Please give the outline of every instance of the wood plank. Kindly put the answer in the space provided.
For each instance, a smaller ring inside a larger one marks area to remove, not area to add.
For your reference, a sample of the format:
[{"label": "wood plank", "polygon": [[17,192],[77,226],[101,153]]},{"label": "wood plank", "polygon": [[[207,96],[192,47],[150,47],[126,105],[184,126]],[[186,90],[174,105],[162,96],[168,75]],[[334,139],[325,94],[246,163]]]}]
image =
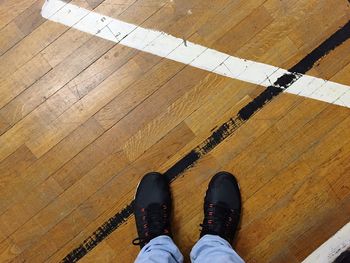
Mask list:
[{"label": "wood plank", "polygon": [[[206,109],[212,108],[207,105],[203,105],[200,110],[198,110],[185,119],[185,122],[197,136],[194,139],[190,141],[180,150],[171,158],[165,163],[161,166],[160,171],[165,172],[184,156],[206,139],[212,134],[213,130],[226,121],[237,114],[240,109],[249,102],[252,100],[249,96],[244,96],[244,98],[237,103],[230,107],[227,111],[221,112],[219,106],[217,106],[217,110],[211,112],[207,114]],[[201,121],[208,116],[213,116],[213,118],[207,119],[206,122],[212,124],[205,127]],[[196,130],[196,126],[201,126],[198,127],[198,131]],[[213,107],[218,105],[213,103]],[[214,118],[213,114],[218,114]],[[231,106],[231,102],[227,103]]]},{"label": "wood plank", "polygon": [[[265,1],[248,1],[242,2],[231,2],[214,17],[211,19],[210,23],[207,23],[200,28],[193,37],[187,39],[196,43],[211,47],[214,41],[215,41],[221,37],[229,30],[243,20]],[[231,15],[234,13],[236,15]]]},{"label": "wood plank", "polygon": [[[329,55],[324,58],[315,66],[315,70],[322,76],[326,79],[331,79],[335,74],[343,69],[350,63],[350,59],[346,56],[344,58],[344,54],[346,54],[350,53],[350,40],[348,40],[340,46]],[[350,83],[350,82],[343,82],[346,83]]]},{"label": "wood plank", "polygon": [[5,131],[9,129],[10,125],[9,122],[7,122],[0,114],[0,135],[4,133]]},{"label": "wood plank", "polygon": [[48,21],[46,21],[29,35],[14,47],[2,56],[2,60],[0,62],[0,72],[3,77],[5,77],[11,74],[17,70],[27,62],[29,61],[37,54],[51,43],[63,33],[67,28],[59,24]]},{"label": "wood plank", "polygon": [[[283,199],[288,191],[301,184],[305,178],[311,177],[317,174],[320,177],[326,178],[330,171],[332,166],[328,165],[334,158],[333,156],[342,146],[338,144],[332,145],[334,147],[330,149],[328,144],[324,143],[313,146],[310,150],[301,155],[300,158],[291,163],[287,168],[282,171],[267,184],[252,196],[244,203],[246,207],[254,206],[260,202],[259,199],[260,197],[264,202],[253,209],[247,209],[245,215],[244,225],[250,225],[252,220],[259,217],[261,213],[269,210],[273,204]],[[324,140],[327,141],[336,138],[342,130],[340,126],[335,133],[331,133],[326,136]],[[325,152],[325,148],[329,148],[328,153],[315,159],[315,153],[321,150]],[[284,182],[283,183],[289,186],[284,186],[283,191],[281,189],[277,184],[281,183],[282,177]],[[343,128],[349,121],[348,119],[340,124]],[[335,174],[340,175],[336,170]]]},{"label": "wood plank", "polygon": [[[258,122],[249,122],[240,128],[243,130],[238,133],[237,132],[230,137],[225,140],[219,145],[223,145],[213,150],[212,154],[220,163],[225,164],[233,159],[249,145],[258,138],[262,134],[266,131],[275,123],[284,116],[291,109],[300,102],[300,98],[296,96],[288,96],[282,94],[279,99],[271,102],[268,106],[270,108],[269,111],[260,111],[256,114],[260,117],[257,117]],[[233,144],[236,147],[232,147]]]},{"label": "wood plank", "polygon": [[[71,59],[57,67],[44,77],[39,80],[36,84],[27,89],[21,94],[0,110],[2,116],[13,124],[26,115],[47,99],[47,97],[54,93],[71,79],[81,72],[85,68],[83,61],[86,63],[90,63],[102,55],[99,52],[101,49],[94,45],[95,41],[101,45],[111,47],[111,44],[104,40],[94,39],[85,46],[84,46],[80,53],[75,55],[75,58],[71,57]],[[7,156],[16,149],[18,148],[19,144],[27,139],[28,131],[20,132],[23,129],[19,123],[14,129],[14,130],[4,134],[0,139],[0,141],[7,141],[7,144],[0,150],[0,160]],[[96,52],[91,53],[91,47],[95,47]],[[14,140],[13,134],[16,134],[17,138],[22,138]],[[46,112],[46,116],[48,117],[50,112]],[[42,120],[46,121],[50,121],[50,118]],[[55,117],[54,113],[51,117]],[[78,68],[77,64],[80,65]],[[11,140],[8,139],[10,136]]]},{"label": "wood plank", "polygon": [[[123,141],[121,137],[122,128],[115,128],[110,130],[109,130],[95,141],[94,143],[83,149],[81,153],[64,166],[64,168],[55,175],[56,179],[60,181],[60,183],[66,187],[68,187],[95,166],[108,155],[119,150],[118,148]],[[121,97],[118,104],[116,103],[114,108],[109,106],[106,110],[121,109],[124,114],[129,113],[129,108],[123,109],[122,103],[124,102],[126,107],[130,107],[134,106],[130,102],[133,97],[137,103],[135,96],[140,94],[148,88],[152,88],[156,87],[156,83],[162,81],[162,78],[168,76],[162,74],[158,77],[155,73],[163,73],[163,70],[159,71],[161,69],[167,68],[168,70],[173,65],[167,63],[156,66],[157,70],[149,76],[151,77],[140,79],[139,84],[135,84],[134,86],[136,90],[130,89],[126,89],[126,97]],[[105,122],[102,122],[104,129],[108,130],[111,126],[105,126]],[[132,116],[136,116],[141,112],[143,112],[144,107],[140,107],[139,113]],[[97,115],[93,118],[98,118],[99,123],[101,123],[101,119],[99,115]],[[77,166],[83,168],[77,172],[75,168]],[[123,115],[119,115],[117,111],[113,112],[121,118],[123,117]],[[175,69],[177,69],[179,65],[177,64],[173,64]],[[148,117],[151,118],[152,114]]]},{"label": "wood plank", "polygon": [[[42,99],[37,93],[39,92],[37,90],[35,93],[28,91],[28,96],[31,96],[33,102],[32,103],[28,103],[28,98],[24,98],[27,96],[22,96],[19,102],[17,103],[22,105],[25,103],[26,107],[27,107],[30,109],[32,108],[43,100],[43,98],[47,98],[49,95],[50,91],[49,89],[49,94],[47,89],[43,89],[43,87],[41,86],[39,86],[40,90],[44,90],[42,91],[46,93],[44,94]],[[79,105],[75,105],[72,110],[73,112],[76,111],[77,113],[77,108],[79,108],[79,112],[78,112],[80,115],[80,110],[83,103],[84,102],[80,101]],[[50,119],[55,118],[55,116],[57,115],[53,114],[48,119],[46,115],[46,120],[47,118],[50,123]],[[67,70],[67,66],[62,65],[62,67],[63,71]],[[54,74],[54,71],[51,76],[55,77],[55,80],[57,77],[57,73]],[[22,109],[22,113],[19,115],[18,116],[19,119],[22,114],[23,114],[23,110],[24,110],[27,108],[23,108],[25,109]],[[13,113],[17,113],[12,109],[7,110],[11,112]],[[16,103],[14,102],[13,101],[13,106],[12,108],[18,108],[14,106]],[[58,87],[57,84],[53,86],[59,89],[59,85]],[[9,151],[11,151],[11,147],[9,144],[8,149],[9,147]],[[35,138],[34,134],[32,131],[31,136],[33,136]],[[76,64],[71,62],[70,61],[71,65],[72,65]],[[60,70],[56,68],[55,68],[54,70]],[[62,74],[65,76],[68,74]],[[80,96],[79,93],[78,91],[78,96]],[[90,98],[91,100],[91,95],[88,99]],[[11,108],[10,106],[10,105],[7,107]],[[4,111],[7,109],[3,109]],[[141,17],[137,18],[140,19],[140,18]],[[95,47],[98,48],[98,46]],[[79,57],[76,58],[79,59]],[[17,143],[19,142],[17,141],[16,141]],[[16,147],[16,146],[17,145],[13,146]],[[142,15],[141,18],[142,20]]]},{"label": "wood plank", "polygon": [[[62,143],[58,145],[47,154],[37,161],[17,177],[10,181],[8,185],[6,185],[6,191],[1,191],[1,197],[3,201],[1,204],[1,213],[5,211],[16,202],[22,202],[28,194],[66,162],[67,162],[77,154],[79,153],[81,149],[88,145],[95,139],[97,135],[102,133],[103,130],[94,119],[92,119],[78,129],[63,140]],[[15,191],[15,189],[21,189],[21,191]]]},{"label": "wood plank", "polygon": [[21,147],[7,158],[1,162],[0,163],[1,185],[2,186],[6,186],[6,184],[7,180],[11,180],[12,175],[13,177],[17,176],[17,174],[22,172],[33,163],[37,160],[30,150],[24,145],[21,146]]},{"label": "wood plank", "polygon": [[[65,114],[59,117],[62,120],[57,120],[58,125],[53,124],[49,127],[46,138],[42,136],[39,138],[34,138],[26,145],[32,144],[31,150],[35,152],[39,155],[45,153],[54,144],[59,140],[60,136],[65,136],[69,130],[74,129],[74,125],[72,125],[65,130],[63,128],[62,134],[57,132],[61,129],[57,126],[61,126],[62,122],[66,122],[67,121],[62,119],[67,118],[79,118],[79,121],[69,121],[78,126],[80,120],[80,122],[85,120],[81,117],[82,113],[80,111],[78,116],[75,117],[71,115],[76,111],[76,106],[73,106],[70,110],[72,113],[69,113],[69,111],[65,112]],[[123,74],[123,69],[126,73],[126,68],[128,64],[127,64],[118,71],[103,84],[100,88],[107,89],[111,89],[106,86],[112,85],[112,82],[118,80],[117,74]],[[94,90],[88,97],[84,97],[80,102],[80,104],[86,104],[85,100],[86,101],[93,100],[94,104],[96,101],[93,97],[96,92]],[[119,91],[114,91],[113,95],[108,95],[108,93],[104,92],[106,98],[115,97]],[[154,67],[151,65],[143,66],[144,73],[148,71],[149,68]],[[95,110],[88,102],[89,106],[88,110],[94,113]],[[151,55],[140,55],[140,59],[149,57]],[[51,138],[50,139],[51,144],[44,145],[48,141],[47,138]],[[125,85],[127,86],[132,83],[128,83],[128,79],[124,79],[126,80]],[[120,84],[120,91],[122,91],[127,87],[122,87]],[[155,63],[159,61],[159,59],[154,58]],[[101,104],[97,107],[101,107],[105,104]],[[105,103],[102,99],[100,103]],[[87,116],[92,113],[87,112]],[[192,27],[188,30],[194,30]],[[128,78],[131,79],[131,75],[129,75]],[[55,140],[53,136],[57,136]],[[109,82],[111,84],[105,84]],[[139,74],[138,72],[134,74]],[[33,148],[36,147],[36,149]]]},{"label": "wood plank", "polygon": [[[11,239],[19,246],[22,252],[33,244],[33,243],[38,241],[38,238],[58,223],[64,218],[70,214],[81,201],[87,199],[94,191],[92,190],[98,188],[101,184],[101,182],[105,182],[105,178],[112,173],[118,172],[117,168],[121,166],[126,161],[122,159],[122,154],[113,156],[113,166],[107,166],[103,164],[105,168],[104,173],[98,174],[92,172],[79,181],[67,190],[61,194],[60,198],[56,199],[49,205],[43,209],[27,222],[18,230],[11,235]],[[40,228],[36,227],[40,225]]]},{"label": "wood plank", "polygon": [[[68,29],[68,30],[46,48],[40,52],[50,64],[53,67],[57,66],[69,56],[73,56],[80,52],[79,48],[87,42],[93,38],[93,36],[84,32],[71,28]],[[94,12],[102,13],[107,16],[115,17],[124,16],[130,16],[130,20],[137,24],[141,23],[146,18],[154,12],[155,8],[145,9],[142,16],[135,17],[129,10],[135,2],[134,0],[127,0],[124,4],[118,5],[111,5],[108,1],[104,1],[94,8]],[[107,52],[109,50],[101,48],[101,51]],[[78,5],[84,7],[84,5],[82,6],[80,2]]]},{"label": "wood plank", "polygon": [[[266,27],[272,23],[273,19],[263,5],[256,9],[244,19],[239,23],[228,31],[220,38],[214,43],[213,48],[229,54],[235,54],[235,52],[242,47],[257,34],[261,31]],[[242,30],[243,27],[246,30]]]},{"label": "wood plank", "polygon": [[5,53],[13,46],[19,42],[24,36],[24,35],[20,30],[15,23],[10,23],[0,31],[0,56],[1,56]]},{"label": "wood plank", "polygon": [[29,34],[35,29],[43,23],[44,23],[45,19],[40,14],[43,3],[43,1],[41,0],[37,0],[28,8],[18,16],[12,21],[16,24],[19,29],[23,34],[25,36]]},{"label": "wood plank", "polygon": [[[334,33],[334,20],[339,24],[339,19],[342,21],[348,21],[349,17],[349,12],[350,8],[345,1],[339,1],[336,6],[330,2],[315,2],[311,1],[309,2],[300,2],[300,4],[304,5],[304,11],[306,11],[308,15],[305,17],[303,13],[299,13],[304,19],[297,19],[298,22],[293,24],[293,29],[289,35],[292,41],[300,48],[312,50],[313,47],[316,46],[329,36],[329,31]],[[332,10],[329,16],[325,16],[324,13],[328,11],[328,10]],[[347,19],[343,17],[347,15]],[[322,31],[317,29],[322,28]]]},{"label": "wood plank", "polygon": [[306,231],[299,236],[293,241],[291,249],[292,249],[293,253],[298,261],[299,262],[303,260],[308,256],[316,249],[323,244],[323,240],[327,240],[331,237],[348,222],[349,215],[349,201],[345,204],[341,204],[339,208],[328,211],[318,218],[318,222],[316,222]]},{"label": "wood plank", "polygon": [[345,67],[337,72],[332,78],[333,81],[336,81],[342,83],[350,83],[350,63],[348,63]]},{"label": "wood plank", "polygon": [[94,9],[104,1],[105,0],[86,0],[91,8]]},{"label": "wood plank", "polygon": [[287,259],[289,263],[298,263],[301,261],[298,261],[296,257],[295,257],[293,253],[289,248],[286,248],[281,252],[269,259],[271,263],[283,262],[283,261]]},{"label": "wood plank", "polygon": [[[0,108],[3,108],[5,106],[13,99],[17,96],[27,88],[36,82],[45,74],[51,70],[52,68],[46,60],[40,55],[36,57],[31,61],[32,63],[25,65],[15,72],[10,76],[4,78],[0,77],[0,86],[2,94],[0,98]],[[8,117],[5,118],[13,125],[15,121]],[[0,114],[3,114],[1,109]]]},{"label": "wood plank", "polygon": [[[55,66],[63,60],[67,55],[68,51],[68,55],[85,42],[81,40],[81,34],[74,38],[71,42],[69,38],[77,34],[77,31],[73,30],[68,30],[68,32],[62,35],[59,39],[42,51],[43,57],[48,61]],[[118,14],[124,10],[127,6],[126,4],[125,7],[115,10],[114,8],[110,9],[108,13],[116,13]],[[31,14],[40,16],[40,10],[35,9]],[[32,67],[36,65],[35,61],[31,60],[27,66],[28,67]],[[33,82],[25,82],[25,87],[29,87]],[[91,36],[85,37],[85,41],[91,38]],[[67,68],[67,63],[62,66]],[[71,48],[66,48],[67,44]],[[78,48],[77,52],[82,52]],[[87,34],[83,34],[84,36],[88,36]],[[49,82],[45,84],[50,85]],[[57,90],[60,88],[58,87],[55,89]],[[28,19],[25,19],[28,23]],[[101,43],[97,42],[97,45]],[[53,83],[52,85],[58,85]],[[75,46],[77,48],[74,48],[74,44]],[[19,80],[22,78],[18,78]]]},{"label": "wood plank", "polygon": [[[113,98],[119,94],[135,81],[135,79],[146,73],[153,65],[159,61],[159,58],[145,54],[144,57],[140,56],[130,60],[121,68],[117,71],[109,78],[100,85],[98,89],[91,91],[88,96],[83,97],[78,104],[75,104],[42,130],[42,136],[34,136],[27,140],[26,144],[37,157],[41,156],[51,149],[55,145],[66,136],[95,113]],[[118,86],[114,85],[118,82]]]},{"label": "wood plank", "polygon": [[172,157],[180,149],[189,141],[195,138],[195,135],[183,121],[168,133],[158,142],[154,144],[139,157],[136,162],[132,165],[139,169],[141,174],[147,171],[155,171],[159,170],[160,161],[164,162]]},{"label": "wood plank", "polygon": [[13,19],[22,12],[31,6],[36,0],[9,0],[7,1],[2,1],[1,5],[0,14],[0,29],[1,29],[5,26]]},{"label": "wood plank", "polygon": [[[6,240],[0,244],[0,251],[2,251],[2,253],[0,255],[0,260],[4,262],[8,262],[13,256],[14,254],[18,253],[18,248],[12,241],[8,240]],[[6,250],[2,249],[6,247],[7,248]]]},{"label": "wood plank", "polygon": [[[115,203],[124,198],[124,194],[129,192],[143,174],[139,169],[148,169],[143,165],[148,163],[148,168],[151,161],[155,167],[167,159],[167,155],[160,155],[166,146],[168,150],[168,155],[172,155],[183,143],[179,142],[183,135],[191,137],[194,136],[184,124],[169,134],[168,138],[176,138],[179,143],[173,143],[165,139],[160,142],[147,152],[148,158],[141,159],[127,169],[127,163],[122,164],[119,160],[121,153],[112,154],[75,184],[64,193],[75,190],[75,185],[86,185],[87,182],[91,187],[95,187],[98,191],[86,200],[82,194],[75,195],[75,199],[83,201],[72,214],[78,214],[84,217],[83,222],[89,223],[94,221],[99,215],[108,209],[114,207]],[[59,223],[51,231],[49,227],[47,236],[60,238],[57,235],[63,236],[62,233],[67,231],[67,225]],[[38,258],[37,254],[35,251],[43,245],[41,238],[31,249],[25,252],[29,254],[25,258]],[[57,247],[64,245],[68,239],[60,239],[55,242]],[[79,228],[82,232],[86,227],[82,223]],[[70,214],[64,221],[71,221]],[[101,183],[104,181],[108,182],[102,186]],[[48,257],[49,253],[47,255],[43,254],[42,257]],[[57,216],[49,220],[56,220]],[[156,156],[161,158],[153,159]],[[94,193],[91,190],[87,193]],[[92,177],[93,179],[94,183],[91,183]],[[55,250],[50,252],[54,254]],[[77,226],[73,227],[78,230]],[[72,238],[71,234],[67,233]],[[118,191],[115,189],[121,189]]]},{"label": "wood plank", "polygon": [[21,13],[9,23],[1,30],[0,39],[0,56],[2,55],[12,47],[19,42],[38,27],[45,21],[42,17],[40,13],[43,2],[42,0],[38,0],[35,2]]},{"label": "wood plank", "polygon": [[[84,70],[88,65],[92,63],[102,55],[104,54],[104,49],[112,48],[113,44],[104,40],[94,38],[85,45],[78,49],[76,53],[63,63],[56,67],[43,77],[36,83],[28,88],[22,93],[3,108],[1,110],[1,114],[4,116],[14,124],[20,120],[38,106],[49,98],[53,94]],[[21,111],[15,111],[20,107]]]},{"label": "wood plank", "polygon": [[[31,218],[43,207],[47,206],[49,204],[59,197],[59,196],[63,191],[55,180],[49,178],[34,191],[27,195],[25,200],[12,206],[4,213],[0,217],[1,224],[0,229],[7,237],[11,235]],[[13,220],[14,217],[17,220]]]},{"label": "wood plank", "polygon": [[[260,187],[269,182],[273,176],[287,166],[289,163],[298,158],[298,156],[308,149],[312,145],[321,141],[324,136],[332,127],[336,125],[346,117],[346,113],[337,112],[339,113],[336,117],[333,109],[326,108],[325,110],[320,113],[318,117],[308,123],[303,128],[303,132],[298,132],[294,138],[293,136],[287,144],[292,146],[287,148],[286,147],[280,146],[279,150],[284,150],[284,154],[282,154],[277,150],[268,155],[263,164],[253,169],[245,170],[247,166],[246,164],[244,169],[242,163],[235,160],[231,167],[237,173],[246,174],[245,180],[242,184],[242,188],[245,188],[246,197],[253,195]],[[255,178],[259,178],[258,183]],[[280,160],[277,162],[274,160]]]},{"label": "wood plank", "polygon": [[[228,80],[217,75],[212,74],[207,76],[196,85],[182,97],[181,97],[168,107],[163,113],[159,115],[146,125],[137,131],[138,132],[127,140],[123,149],[130,161],[133,161],[143,154],[144,152],[160,139],[172,129],[177,126],[180,122],[197,109],[206,101],[221,90],[228,82]],[[178,85],[169,88],[176,89]]]},{"label": "wood plank", "polygon": [[[247,261],[253,258],[261,258],[262,261],[268,261],[268,253],[272,253],[274,254],[290,240],[294,238],[313,221],[316,221],[325,211],[329,210],[333,207],[337,206],[337,202],[331,192],[328,191],[328,185],[314,177],[308,180],[294,193],[290,197],[295,201],[289,202],[284,206],[279,206],[277,205],[273,212],[261,217],[257,220],[249,227],[247,227],[241,231],[239,247],[246,249],[247,244],[250,248],[246,256]],[[258,235],[254,233],[253,226],[262,228]],[[313,216],[311,219],[308,212],[313,209]],[[281,235],[277,236],[276,233],[281,233],[281,231],[289,235]],[[303,223],[297,223],[295,222],[305,222]]]},{"label": "wood plank", "polygon": [[[292,197],[287,193],[294,195],[295,190],[287,190],[290,189],[299,189],[300,185],[302,185],[305,180],[313,180],[312,178],[320,179],[319,172],[323,170],[322,166],[319,166],[324,162],[328,162],[329,155],[338,151],[337,150],[341,145],[337,145],[332,149],[325,154],[315,162],[311,163],[309,162],[310,158],[315,160],[315,152],[324,151],[329,147],[329,144],[324,143],[311,148],[313,149],[302,156],[303,160],[298,160],[293,163],[291,167],[287,169],[271,181],[251,198],[245,203],[245,211],[249,213],[244,215],[245,220],[243,224],[249,228],[256,223],[250,221],[251,217],[261,220],[262,216],[273,216],[278,212],[268,205],[271,201],[276,204],[276,209],[286,209],[285,207],[290,203],[297,201],[293,198],[293,202],[285,200]],[[329,138],[339,138],[339,135],[342,131],[342,127],[348,126],[349,118],[347,118],[334,133],[330,132],[327,136]],[[300,225],[307,226],[306,222],[310,222],[309,218],[307,221],[300,220]],[[265,225],[265,229],[269,229],[274,225],[273,224]],[[328,213],[327,207],[321,209],[324,213]],[[265,211],[261,216],[260,212],[260,208]],[[322,200],[316,200],[321,204],[323,204]],[[309,195],[307,191],[306,194],[302,199]],[[261,192],[261,201],[258,200],[260,194]],[[328,184],[322,183],[324,186],[328,187]],[[263,239],[265,234],[260,233]],[[327,192],[320,190],[321,194]],[[251,206],[256,208],[249,209],[250,205]],[[271,233],[271,230],[267,230],[267,233]],[[293,222],[290,226],[295,226]],[[315,213],[310,210],[309,213]],[[316,218],[314,222],[319,221]],[[310,176],[311,172],[313,176]],[[278,205],[279,202],[282,205]],[[287,236],[290,235],[286,233]]]}]

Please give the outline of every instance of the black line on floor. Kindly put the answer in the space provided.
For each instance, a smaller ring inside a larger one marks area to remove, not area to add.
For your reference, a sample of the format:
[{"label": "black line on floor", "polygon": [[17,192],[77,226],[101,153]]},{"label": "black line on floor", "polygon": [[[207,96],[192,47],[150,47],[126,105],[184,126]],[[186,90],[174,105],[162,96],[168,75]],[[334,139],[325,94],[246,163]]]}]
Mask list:
[{"label": "black line on floor", "polygon": [[[311,69],[316,62],[347,40],[350,36],[350,20],[348,22],[295,65],[289,69],[289,73],[285,74],[279,78],[272,86],[268,86],[265,90],[240,110],[236,116],[231,118],[214,131],[211,136],[206,139],[199,145],[192,150],[164,173],[170,182],[174,180],[182,173],[191,167],[203,156],[209,152],[241,126],[269,102],[291,85],[310,69]],[[75,262],[82,258],[127,220],[133,213],[133,201],[108,220],[89,237],[84,240],[82,244],[68,254],[62,261],[66,263],[71,262]]]}]

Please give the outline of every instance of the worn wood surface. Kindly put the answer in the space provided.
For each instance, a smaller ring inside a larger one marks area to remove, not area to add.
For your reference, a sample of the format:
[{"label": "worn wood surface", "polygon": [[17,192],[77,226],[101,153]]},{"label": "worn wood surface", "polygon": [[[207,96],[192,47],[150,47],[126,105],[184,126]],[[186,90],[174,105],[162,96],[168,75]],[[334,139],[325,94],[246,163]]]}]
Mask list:
[{"label": "worn wood surface", "polygon": [[[44,0],[9,0],[0,2],[0,262],[59,262],[110,218],[132,201],[136,185],[145,172],[154,170],[164,172],[209,136],[215,128],[236,115],[239,110],[263,91],[263,87],[223,77],[113,43],[43,19],[39,13]],[[174,238],[186,257],[199,235],[204,193],[211,176],[221,169],[237,175],[242,191],[244,213],[235,249],[248,262],[300,262],[350,219],[350,109],[284,93],[273,100],[172,183],[174,202]],[[350,6],[347,0],[319,1],[249,0],[243,1],[211,0],[72,0],[74,4],[126,21],[154,29],[237,56],[289,69],[350,20]],[[130,244],[136,236],[135,220],[131,217],[82,258],[81,262],[133,262],[140,249]],[[307,74],[350,85],[350,44],[348,40],[319,60]]]}]

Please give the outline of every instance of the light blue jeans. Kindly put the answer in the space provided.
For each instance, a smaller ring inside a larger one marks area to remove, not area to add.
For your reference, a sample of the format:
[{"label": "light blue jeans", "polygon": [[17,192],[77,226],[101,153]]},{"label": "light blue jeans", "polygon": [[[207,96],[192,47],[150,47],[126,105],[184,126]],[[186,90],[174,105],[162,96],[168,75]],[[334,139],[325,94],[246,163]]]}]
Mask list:
[{"label": "light blue jeans", "polygon": [[[233,263],[244,263],[243,259],[234,251],[229,243],[221,237],[213,235],[205,235],[200,239],[192,249],[190,256],[192,263],[214,263],[218,262]],[[171,238],[164,235],[153,239],[146,245],[142,249],[136,259],[135,263],[183,263],[183,256]]]}]

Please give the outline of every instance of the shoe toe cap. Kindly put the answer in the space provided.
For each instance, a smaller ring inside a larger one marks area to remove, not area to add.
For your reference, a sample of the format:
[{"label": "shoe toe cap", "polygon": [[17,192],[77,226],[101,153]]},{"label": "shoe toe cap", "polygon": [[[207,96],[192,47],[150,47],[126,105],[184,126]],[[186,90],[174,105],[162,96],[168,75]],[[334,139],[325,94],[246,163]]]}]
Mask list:
[{"label": "shoe toe cap", "polygon": [[232,209],[241,209],[241,198],[240,193],[239,186],[235,177],[231,173],[225,172],[218,172],[212,179],[209,184],[209,185],[206,197],[206,201],[212,203],[217,203],[219,202],[224,203]]},{"label": "shoe toe cap", "polygon": [[140,182],[137,191],[135,198],[137,201],[136,205],[142,207],[146,207],[153,203],[170,203],[170,192],[169,185],[166,179],[161,173],[152,172],[145,175]]}]

